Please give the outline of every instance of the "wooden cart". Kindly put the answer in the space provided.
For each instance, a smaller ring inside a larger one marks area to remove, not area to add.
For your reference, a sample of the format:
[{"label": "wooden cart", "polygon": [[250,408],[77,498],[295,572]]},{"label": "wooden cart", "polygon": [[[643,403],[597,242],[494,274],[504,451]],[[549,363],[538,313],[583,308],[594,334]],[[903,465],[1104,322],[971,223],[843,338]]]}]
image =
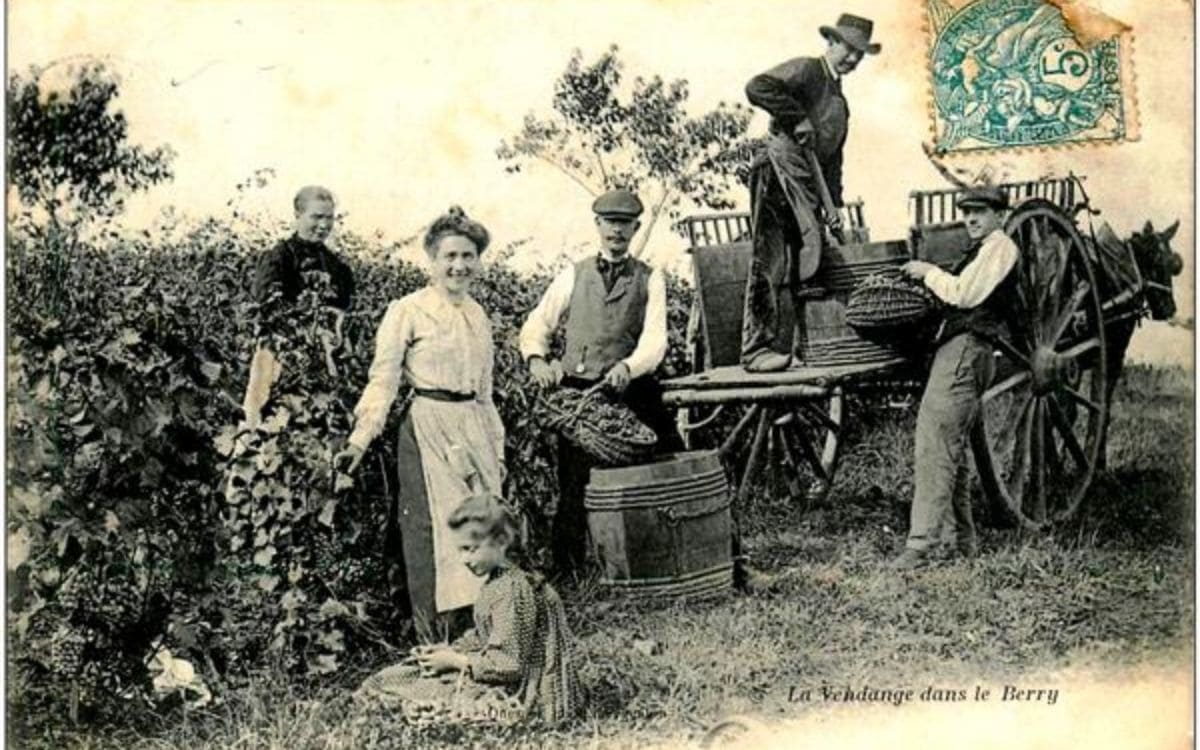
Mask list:
[{"label": "wooden cart", "polygon": [[[803,366],[778,373],[749,374],[738,364],[745,288],[751,254],[749,216],[735,213],[691,217],[688,221],[696,294],[689,330],[693,374],[665,382],[666,402],[678,408],[685,441],[715,422],[732,426],[719,445],[720,453],[734,470],[739,507],[768,462],[781,473],[795,499],[809,502],[827,494],[834,480],[845,427],[850,423],[847,394],[879,389],[900,394],[918,394],[925,379],[923,356],[861,339],[845,323],[845,304],[855,284],[881,268],[920,258],[948,268],[959,261],[970,243],[956,206],[957,189],[916,191],[910,195],[911,233],[903,240],[871,243],[860,203],[843,210],[849,242],[828,250],[796,310],[785,310],[785,328],[796,332],[795,350],[803,353]],[[1004,184],[1013,206],[1003,228],[1020,249],[1017,330],[996,343],[997,376],[985,394],[982,417],[972,432],[971,444],[984,492],[993,500],[1004,504],[1026,527],[1037,528],[1071,517],[1081,505],[1100,460],[1109,410],[1105,315],[1129,314],[1126,302],[1137,290],[1113,281],[1075,221],[1092,213],[1078,177]]]}]

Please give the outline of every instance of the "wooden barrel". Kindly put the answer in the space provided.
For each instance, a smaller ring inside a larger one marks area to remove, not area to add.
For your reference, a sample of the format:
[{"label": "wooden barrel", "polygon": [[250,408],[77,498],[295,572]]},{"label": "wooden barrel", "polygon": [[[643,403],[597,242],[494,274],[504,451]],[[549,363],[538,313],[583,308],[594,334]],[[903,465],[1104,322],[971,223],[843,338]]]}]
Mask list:
[{"label": "wooden barrel", "polygon": [[611,469],[592,469],[584,500],[595,553],[602,566],[602,583],[640,597],[708,595],[730,589],[732,580],[730,489],[718,454],[714,451],[700,451],[669,455],[649,464]]},{"label": "wooden barrel", "polygon": [[817,273],[801,287],[803,315],[798,317],[794,333],[793,352],[806,366],[825,366],[861,364],[890,359],[897,356],[897,349],[887,345],[866,340],[857,334],[846,322],[846,308],[850,294],[858,283],[867,277],[882,270],[896,268],[910,258],[907,243],[902,240],[826,247]]}]

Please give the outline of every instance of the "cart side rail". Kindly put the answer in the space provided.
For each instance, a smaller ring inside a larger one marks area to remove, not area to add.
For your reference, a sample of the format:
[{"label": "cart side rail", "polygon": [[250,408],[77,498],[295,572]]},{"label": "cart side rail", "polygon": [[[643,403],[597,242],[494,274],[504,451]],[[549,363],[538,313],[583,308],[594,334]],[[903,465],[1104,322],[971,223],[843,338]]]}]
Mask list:
[{"label": "cart side rail", "polygon": [[[1084,178],[1073,175],[1065,177],[1003,183],[997,186],[1005,191],[1011,205],[1032,198],[1041,198],[1057,205],[1069,215],[1073,215],[1078,204],[1086,199],[1081,184]],[[957,200],[964,191],[960,187],[930,190],[916,190],[909,193],[909,216],[911,225],[915,227],[949,224],[961,221],[963,217],[957,206]]]},{"label": "cart side rail", "polygon": [[[683,219],[691,249],[716,245],[729,245],[750,240],[752,235],[751,213],[745,211],[695,214]],[[862,199],[847,202],[841,209],[843,224],[847,229],[847,241],[862,243],[869,242],[869,232],[865,222]]]}]

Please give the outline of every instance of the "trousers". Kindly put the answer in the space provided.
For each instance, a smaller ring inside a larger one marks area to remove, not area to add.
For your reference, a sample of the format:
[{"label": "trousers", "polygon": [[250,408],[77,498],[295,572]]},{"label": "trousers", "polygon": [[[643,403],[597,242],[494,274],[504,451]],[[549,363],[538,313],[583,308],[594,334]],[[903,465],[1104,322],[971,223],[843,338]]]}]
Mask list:
[{"label": "trousers", "polygon": [[906,548],[924,552],[973,552],[976,545],[976,532],[970,505],[969,476],[966,453],[969,434],[980,413],[982,395],[991,382],[995,369],[992,347],[974,333],[966,332],[946,341],[936,351],[918,412],[915,441],[914,493]]},{"label": "trousers", "polygon": [[[558,503],[551,526],[551,551],[556,571],[561,574],[582,569],[586,561],[589,544],[589,538],[584,498],[594,461],[588,453],[564,438],[558,437],[557,469],[559,492]],[[620,399],[645,424],[658,436],[657,453],[681,452],[684,447],[671,414],[662,402],[662,386],[651,376],[644,376],[631,381]],[[574,378],[565,378],[561,386],[580,389],[591,387],[595,383]]]},{"label": "trousers", "polygon": [[753,242],[752,258],[745,291],[741,354],[743,363],[747,363],[764,350],[790,352],[792,348],[792,330],[781,330],[783,321],[789,318],[786,306],[795,302],[784,290],[795,291],[817,268],[823,243],[815,176],[806,153],[793,138],[780,132],[768,136],[764,158],[757,159],[750,174],[752,236]]}]

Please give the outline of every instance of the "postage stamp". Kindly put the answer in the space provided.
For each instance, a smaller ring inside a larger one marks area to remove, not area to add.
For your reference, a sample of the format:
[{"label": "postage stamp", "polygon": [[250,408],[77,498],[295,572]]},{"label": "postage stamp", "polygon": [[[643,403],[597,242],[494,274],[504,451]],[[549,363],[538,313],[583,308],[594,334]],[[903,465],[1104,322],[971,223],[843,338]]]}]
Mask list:
[{"label": "postage stamp", "polygon": [[1074,0],[927,0],[930,39],[928,66],[930,71],[935,149],[941,153],[1022,147],[1038,147],[1122,141],[1135,138],[1137,125],[1131,63],[1132,28]]}]

